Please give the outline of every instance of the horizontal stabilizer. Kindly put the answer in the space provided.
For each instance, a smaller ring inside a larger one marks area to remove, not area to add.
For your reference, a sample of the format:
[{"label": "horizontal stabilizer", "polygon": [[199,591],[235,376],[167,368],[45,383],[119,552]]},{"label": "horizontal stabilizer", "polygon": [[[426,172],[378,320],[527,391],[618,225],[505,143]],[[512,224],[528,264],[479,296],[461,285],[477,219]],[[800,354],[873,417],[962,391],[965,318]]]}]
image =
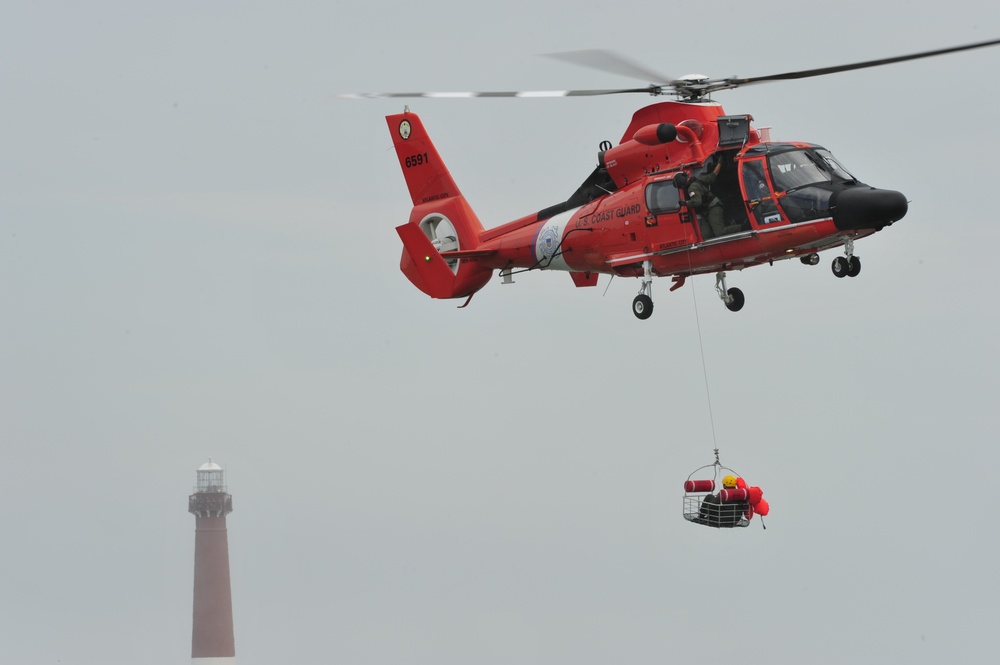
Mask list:
[{"label": "horizontal stabilizer", "polygon": [[447,259],[464,259],[483,258],[493,256],[497,254],[497,250],[493,249],[489,249],[487,250],[458,250],[441,252],[441,256]]}]

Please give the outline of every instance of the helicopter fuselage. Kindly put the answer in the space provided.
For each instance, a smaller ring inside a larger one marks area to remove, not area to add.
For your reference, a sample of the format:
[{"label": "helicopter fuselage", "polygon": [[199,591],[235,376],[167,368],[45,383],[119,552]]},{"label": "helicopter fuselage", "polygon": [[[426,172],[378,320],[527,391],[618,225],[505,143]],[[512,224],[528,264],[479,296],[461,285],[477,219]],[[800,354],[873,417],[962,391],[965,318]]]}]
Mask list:
[{"label": "helicopter fuselage", "polygon": [[[490,230],[483,228],[451,179],[415,114],[387,116],[414,205],[409,222],[398,229],[405,244],[401,268],[419,288],[435,297],[467,297],[483,286],[497,269],[508,282],[511,275],[528,270],[559,270],[571,272],[576,286],[594,286],[598,273],[643,278],[640,298],[654,276],[673,276],[678,287],[689,275],[730,271],[794,257],[815,265],[818,251],[845,246],[841,272],[846,272],[853,257],[853,242],[900,220],[907,211],[907,199],[898,192],[873,188],[858,181],[823,147],[808,143],[768,141],[766,134],[751,127],[752,116],[726,116],[717,103],[661,102],[638,110],[619,144],[599,152],[597,169],[567,201]],[[698,209],[688,204],[692,183],[700,178],[709,192]],[[413,230],[418,227],[438,256],[434,257]]]}]

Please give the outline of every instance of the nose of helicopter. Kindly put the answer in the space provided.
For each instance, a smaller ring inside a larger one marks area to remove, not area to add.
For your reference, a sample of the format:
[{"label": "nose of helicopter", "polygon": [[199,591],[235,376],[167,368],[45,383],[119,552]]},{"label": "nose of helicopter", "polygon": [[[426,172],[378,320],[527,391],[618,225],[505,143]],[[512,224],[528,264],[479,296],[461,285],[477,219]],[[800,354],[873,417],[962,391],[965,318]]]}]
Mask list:
[{"label": "nose of helicopter", "polygon": [[908,207],[907,199],[902,193],[891,190],[884,190],[863,186],[859,186],[844,190],[836,194],[832,202],[834,223],[839,230],[879,229],[900,219],[906,214]]}]

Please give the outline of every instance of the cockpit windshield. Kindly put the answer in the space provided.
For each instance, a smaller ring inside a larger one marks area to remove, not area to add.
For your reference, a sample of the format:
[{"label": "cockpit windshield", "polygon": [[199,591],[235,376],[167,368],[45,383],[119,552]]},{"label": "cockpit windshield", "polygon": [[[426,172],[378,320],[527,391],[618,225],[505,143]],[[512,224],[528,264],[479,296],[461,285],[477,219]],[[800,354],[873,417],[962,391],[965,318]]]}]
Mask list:
[{"label": "cockpit windshield", "polygon": [[823,161],[827,167],[833,174],[835,179],[850,182],[857,182],[857,179],[844,168],[827,149],[817,149],[816,153]]},{"label": "cockpit windshield", "polygon": [[786,191],[811,184],[831,181],[831,174],[819,166],[817,157],[804,149],[799,151],[787,152],[771,156],[770,161],[771,172],[776,191]]},{"label": "cockpit windshield", "polygon": [[813,184],[837,182],[858,182],[825,148],[795,150],[772,155],[769,159],[771,174],[777,191],[789,191]]}]

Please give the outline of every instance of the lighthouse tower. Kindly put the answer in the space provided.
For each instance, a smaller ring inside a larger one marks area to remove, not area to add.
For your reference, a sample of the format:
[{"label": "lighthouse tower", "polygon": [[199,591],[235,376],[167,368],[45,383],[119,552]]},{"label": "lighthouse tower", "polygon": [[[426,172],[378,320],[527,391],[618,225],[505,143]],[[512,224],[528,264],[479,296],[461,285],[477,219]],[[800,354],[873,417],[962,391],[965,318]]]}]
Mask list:
[{"label": "lighthouse tower", "polygon": [[235,654],[226,517],[232,510],[232,497],[227,492],[223,468],[210,459],[197,470],[197,483],[194,494],[189,497],[189,511],[196,516],[192,652],[192,665],[218,665],[235,663]]}]

